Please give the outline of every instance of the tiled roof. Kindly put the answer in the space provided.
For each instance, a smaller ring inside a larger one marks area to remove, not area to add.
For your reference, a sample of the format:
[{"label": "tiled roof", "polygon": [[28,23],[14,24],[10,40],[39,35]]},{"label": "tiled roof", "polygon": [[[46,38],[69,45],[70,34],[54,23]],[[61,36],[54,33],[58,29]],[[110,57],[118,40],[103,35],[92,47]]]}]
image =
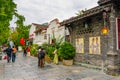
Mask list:
[{"label": "tiled roof", "polygon": [[106,4],[112,1],[113,0],[99,0],[98,3],[100,5]]},{"label": "tiled roof", "polygon": [[110,9],[111,4],[107,4],[109,5],[102,6],[98,6],[85,11],[84,13],[78,16],[70,18],[70,19],[65,20],[60,23],[62,25],[68,24],[73,22],[76,21],[77,21],[84,18],[97,14],[103,11],[104,10],[105,10],[109,11]]},{"label": "tiled roof", "polygon": [[36,26],[40,26],[40,24],[35,23],[31,23]]},{"label": "tiled roof", "polygon": [[33,32],[36,33],[43,30],[47,30],[48,27],[43,27],[45,26],[41,27],[35,31]]}]

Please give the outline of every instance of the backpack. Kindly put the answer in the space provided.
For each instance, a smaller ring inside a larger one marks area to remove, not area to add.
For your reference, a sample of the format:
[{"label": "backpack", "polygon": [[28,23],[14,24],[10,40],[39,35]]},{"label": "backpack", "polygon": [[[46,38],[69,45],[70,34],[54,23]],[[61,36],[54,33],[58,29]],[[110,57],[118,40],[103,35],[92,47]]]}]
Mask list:
[{"label": "backpack", "polygon": [[40,51],[38,55],[39,58],[44,58],[45,54],[43,51]]},{"label": "backpack", "polygon": [[12,51],[12,47],[11,49],[10,47],[6,49],[6,53],[10,55]]}]

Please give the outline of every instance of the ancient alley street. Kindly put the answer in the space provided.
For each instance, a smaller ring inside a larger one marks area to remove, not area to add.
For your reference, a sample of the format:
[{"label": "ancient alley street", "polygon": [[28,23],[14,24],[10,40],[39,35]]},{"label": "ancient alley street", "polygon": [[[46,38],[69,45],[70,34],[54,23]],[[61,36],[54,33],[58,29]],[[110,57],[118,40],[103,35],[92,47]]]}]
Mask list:
[{"label": "ancient alley street", "polygon": [[3,60],[0,61],[0,80],[116,80],[115,77],[108,75],[107,75],[101,71],[99,70],[90,69],[78,66],[78,65],[69,66],[65,66],[61,63],[58,65],[56,65],[52,63],[45,63],[45,67],[43,68],[42,69],[37,66],[37,58],[31,56],[23,57],[22,53],[18,52],[20,53],[17,53],[17,55],[16,62],[14,63],[7,63],[7,61]]}]

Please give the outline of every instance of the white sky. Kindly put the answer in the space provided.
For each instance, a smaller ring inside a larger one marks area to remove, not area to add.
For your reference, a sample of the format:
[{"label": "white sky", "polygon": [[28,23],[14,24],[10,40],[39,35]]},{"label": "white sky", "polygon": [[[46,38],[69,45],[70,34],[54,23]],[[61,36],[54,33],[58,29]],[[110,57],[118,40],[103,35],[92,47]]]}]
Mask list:
[{"label": "white sky", "polygon": [[66,19],[69,19],[71,17],[76,16],[77,11],[80,10],[87,8],[88,9],[92,8],[98,5],[97,2],[99,0],[14,0],[14,1],[17,5],[17,7],[18,13],[22,15],[26,18],[25,23],[27,25],[32,23],[36,23],[40,24],[44,23],[49,22],[54,19],[57,18],[58,18],[60,22]]}]

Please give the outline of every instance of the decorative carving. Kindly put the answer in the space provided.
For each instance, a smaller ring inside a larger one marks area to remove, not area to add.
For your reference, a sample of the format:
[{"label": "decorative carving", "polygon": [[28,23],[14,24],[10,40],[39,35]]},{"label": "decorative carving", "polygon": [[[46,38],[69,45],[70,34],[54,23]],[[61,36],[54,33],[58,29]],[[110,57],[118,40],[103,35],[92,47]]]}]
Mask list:
[{"label": "decorative carving", "polygon": [[91,29],[81,29],[83,30],[78,30],[76,33],[76,35],[79,35],[92,33],[95,32]]}]

